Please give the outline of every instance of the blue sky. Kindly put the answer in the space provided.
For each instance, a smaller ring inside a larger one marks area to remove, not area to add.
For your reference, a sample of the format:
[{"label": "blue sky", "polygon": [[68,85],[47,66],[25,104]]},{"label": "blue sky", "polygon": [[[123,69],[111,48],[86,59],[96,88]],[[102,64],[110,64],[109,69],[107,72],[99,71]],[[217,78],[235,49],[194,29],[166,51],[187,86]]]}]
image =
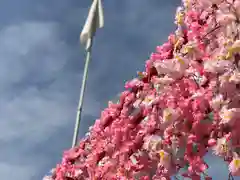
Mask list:
[{"label": "blue sky", "polygon": [[[79,44],[79,34],[86,18],[91,1],[69,0],[0,0],[0,7],[0,117],[0,178],[6,180],[38,180],[60,161],[63,150],[68,149],[71,145],[72,136],[84,62],[84,50]],[[107,101],[113,98],[123,90],[124,82],[136,76],[136,71],[144,69],[144,63],[156,46],[161,44],[167,39],[167,35],[174,30],[173,21],[176,7],[181,2],[177,0],[170,0],[166,1],[158,0],[122,0],[120,1],[104,1],[105,13],[105,27],[98,32],[94,44],[92,61],[90,67],[84,106],[83,118],[80,130],[81,137],[99,115],[101,110],[107,105]],[[226,180],[226,170],[222,166],[222,162],[208,157],[214,167],[209,171],[218,180]]]}]

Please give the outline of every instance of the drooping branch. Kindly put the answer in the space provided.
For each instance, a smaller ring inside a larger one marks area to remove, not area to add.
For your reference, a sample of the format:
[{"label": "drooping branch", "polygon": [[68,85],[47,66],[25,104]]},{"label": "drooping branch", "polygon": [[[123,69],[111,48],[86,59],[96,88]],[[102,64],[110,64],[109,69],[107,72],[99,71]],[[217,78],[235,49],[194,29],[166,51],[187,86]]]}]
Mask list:
[{"label": "drooping branch", "polygon": [[[161,46],[157,47],[155,52],[146,63],[144,72],[138,73],[139,77],[126,83],[126,90],[120,95],[118,103],[109,102],[108,108],[103,111],[100,118],[94,124],[85,138],[79,142],[78,146],[67,151],[64,155],[62,161],[56,168],[52,175],[47,177],[51,180],[116,180],[120,179],[131,180],[169,179],[173,176],[177,179],[176,174],[195,180],[199,180],[202,176],[206,179],[211,179],[206,172],[208,166],[203,157],[210,150],[229,164],[229,179],[233,179],[233,176],[240,176],[240,158],[238,153],[240,145],[240,93],[239,89],[240,83],[239,60],[240,42],[237,30],[240,26],[238,19],[240,12],[240,1],[214,0],[214,4],[211,0],[185,0],[183,7],[177,8],[176,19],[177,30],[168,37],[168,41]],[[230,1],[232,8],[228,8]]]}]

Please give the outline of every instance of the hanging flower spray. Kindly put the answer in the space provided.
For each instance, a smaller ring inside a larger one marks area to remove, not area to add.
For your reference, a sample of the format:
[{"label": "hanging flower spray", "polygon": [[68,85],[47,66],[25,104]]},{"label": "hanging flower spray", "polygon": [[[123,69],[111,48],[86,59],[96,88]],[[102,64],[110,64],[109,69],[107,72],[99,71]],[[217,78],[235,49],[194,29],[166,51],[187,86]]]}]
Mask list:
[{"label": "hanging flower spray", "polygon": [[147,60],[145,72],[139,72],[139,77],[126,83],[126,90],[122,93],[117,103],[109,102],[109,106],[102,112],[101,116],[90,129],[88,134],[76,147],[65,152],[61,163],[55,168],[50,176],[44,178],[48,180],[151,180],[169,179],[176,174],[195,180],[200,180],[200,178],[211,179],[207,174],[208,165],[203,160],[204,155],[211,150],[218,156],[224,159],[229,165],[229,180],[233,175],[240,176],[240,53],[240,0],[183,0],[183,6],[177,9],[175,22],[177,26],[175,33],[170,35],[166,43],[156,48],[156,52]]}]

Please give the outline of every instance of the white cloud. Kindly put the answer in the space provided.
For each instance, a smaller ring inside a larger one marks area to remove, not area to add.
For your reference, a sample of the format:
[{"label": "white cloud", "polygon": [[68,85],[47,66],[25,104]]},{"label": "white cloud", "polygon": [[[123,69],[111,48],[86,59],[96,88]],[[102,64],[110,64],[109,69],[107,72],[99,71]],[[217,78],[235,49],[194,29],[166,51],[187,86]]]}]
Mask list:
[{"label": "white cloud", "polygon": [[[60,32],[61,27],[57,23],[51,22],[25,22],[7,26],[0,31],[0,91],[1,95],[0,102],[0,146],[4,147],[0,156],[0,172],[1,178],[11,180],[34,180],[32,175],[39,174],[42,169],[46,169],[46,162],[50,161],[47,153],[40,156],[33,156],[35,148],[41,143],[43,147],[44,142],[60,129],[75,120],[77,101],[81,80],[81,74],[67,68],[72,57],[72,54],[76,52],[60,38]],[[157,38],[165,35],[156,28],[149,30],[155,22],[160,21],[163,17],[159,20],[158,10],[151,5],[147,1],[136,6],[137,3],[131,3],[124,9],[117,13],[118,8],[109,9],[110,6],[106,8],[106,13],[111,13],[106,16],[106,26],[104,31],[99,32],[99,38],[94,45],[95,50],[93,56],[92,70],[88,84],[84,105],[84,111],[85,115],[96,115],[99,111],[99,103],[95,101],[95,96],[100,96],[98,91],[105,92],[111,87],[111,91],[117,89],[111,86],[118,86],[119,82],[123,85],[123,79],[128,76],[123,77],[122,69],[128,68],[126,72],[135,74],[136,67],[140,65],[143,66],[144,59],[148,54],[141,55],[137,54],[135,50],[125,45],[129,37],[141,38],[141,43],[147,40],[146,44]],[[83,11],[87,12],[87,8],[71,8],[71,11],[64,13],[64,17],[62,18],[69,28],[74,28],[79,24],[83,24],[84,20]],[[112,29],[119,21],[123,26],[120,38],[113,36],[106,38],[109,33],[117,33]],[[9,176],[11,167],[20,176]],[[103,76],[109,73],[113,75],[111,79],[107,79]],[[140,61],[137,62],[130,59],[142,57]],[[50,144],[46,144],[46,149],[53,149]],[[139,32],[135,32],[134,29],[138,23]],[[148,16],[152,9],[154,14]],[[59,143],[67,144],[59,139]],[[116,62],[116,68],[111,67]],[[54,14],[48,7],[46,11],[50,11]],[[147,7],[141,11],[141,7]],[[164,8],[159,9],[165,12]],[[72,29],[67,31],[71,33]],[[84,128],[84,122],[81,128]],[[46,12],[42,14],[50,14]],[[56,148],[52,151],[56,152]],[[118,78],[118,81],[113,80]]]},{"label": "white cloud", "polygon": [[29,22],[20,24],[9,26],[4,29],[0,32],[0,58],[1,62],[0,73],[0,81],[1,85],[12,85],[12,83],[17,83],[21,82],[25,80],[30,76],[35,80],[43,80],[52,76],[64,66],[69,55],[68,49],[66,49],[66,44],[58,39],[58,28],[57,24],[53,23],[44,23]]},{"label": "white cloud", "polygon": [[[14,180],[24,180],[24,179],[28,180],[29,179],[34,176],[35,172],[36,173],[34,168],[30,166],[17,165],[1,163],[0,161],[0,170],[1,178],[5,179]],[[27,174],[30,178],[26,179],[26,175]]]},{"label": "white cloud", "polygon": [[[26,22],[24,23],[7,27],[0,32],[0,90],[1,94],[0,103],[0,146],[4,147],[0,156],[0,172],[1,178],[11,180],[32,180],[32,176],[37,170],[45,165],[44,158],[28,156],[26,152],[38,144],[45,141],[61,128],[70,124],[74,124],[77,105],[77,100],[72,99],[78,95],[80,85],[73,82],[81,82],[81,71],[79,67],[79,72],[66,71],[65,65],[71,58],[71,48],[61,40],[58,31],[59,28],[57,23]],[[92,93],[88,91],[85,103],[84,115],[96,113],[99,108],[99,103],[95,101]],[[19,150],[15,143],[22,142]],[[29,163],[34,159],[37,163],[33,164]],[[13,157],[10,153],[14,153]]]},{"label": "white cloud", "polygon": [[[61,138],[65,136],[66,132],[59,132],[63,134],[54,145],[45,143],[47,139],[57,135],[53,134],[60,129],[74,123],[78,97],[81,80],[80,66],[74,69],[79,69],[77,73],[71,68],[76,64],[69,61],[76,59],[72,55],[77,53],[62,40],[59,32],[62,28],[77,42],[79,37],[78,33],[81,29],[80,25],[84,23],[89,3],[71,2],[65,0],[53,2],[45,1],[38,2],[28,1],[20,9],[24,12],[15,14],[29,14],[18,19],[52,19],[62,21],[62,26],[54,22],[25,22],[7,26],[0,31],[0,96],[0,175],[2,179],[13,180],[35,180],[33,176],[43,172],[49,166],[48,162],[57,158],[57,152],[61,155],[61,150],[54,146],[59,143],[66,144]],[[153,1],[110,1],[105,3],[106,25],[96,38],[92,63],[84,105],[84,115],[98,114],[100,104],[94,100],[108,97],[113,95],[121,90],[125,80],[136,73],[137,69],[144,67],[144,62],[156,45],[164,41],[169,33],[173,28],[173,20],[176,2],[172,0],[163,3],[157,0]],[[222,163],[208,158],[213,163],[209,172],[217,178],[223,167],[216,167]],[[38,153],[43,149],[37,150],[39,144],[49,152]],[[40,9],[35,10],[40,4],[44,4]],[[9,16],[4,13],[4,20]],[[33,13],[36,17],[30,17]],[[10,11],[10,15],[15,13]],[[77,47],[77,52],[81,48]],[[82,59],[77,56],[77,60]],[[81,128],[85,129],[84,124]]]}]

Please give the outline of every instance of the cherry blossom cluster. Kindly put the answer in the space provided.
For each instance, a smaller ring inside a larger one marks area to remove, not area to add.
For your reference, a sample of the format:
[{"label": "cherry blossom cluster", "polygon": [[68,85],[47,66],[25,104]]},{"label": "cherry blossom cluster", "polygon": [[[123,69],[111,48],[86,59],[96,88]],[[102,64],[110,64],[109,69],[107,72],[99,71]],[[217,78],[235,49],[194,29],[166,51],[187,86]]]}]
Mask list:
[{"label": "cherry blossom cluster", "polygon": [[150,59],[146,63],[144,72],[138,72],[138,77],[126,83],[126,91],[122,92],[117,103],[109,102],[108,108],[101,112],[101,116],[89,130],[88,134],[82,139],[76,147],[65,152],[61,163],[54,169],[50,176],[46,176],[45,180],[168,180],[177,175],[195,180],[199,180],[203,177],[207,180],[213,179],[207,173],[208,166],[203,158],[207,152],[212,152],[223,159],[229,166],[229,173],[234,176],[240,176],[240,50],[240,0],[183,0],[183,6],[177,9],[175,23],[177,27],[175,33],[169,35],[167,42],[156,48],[156,52],[151,54]]}]

